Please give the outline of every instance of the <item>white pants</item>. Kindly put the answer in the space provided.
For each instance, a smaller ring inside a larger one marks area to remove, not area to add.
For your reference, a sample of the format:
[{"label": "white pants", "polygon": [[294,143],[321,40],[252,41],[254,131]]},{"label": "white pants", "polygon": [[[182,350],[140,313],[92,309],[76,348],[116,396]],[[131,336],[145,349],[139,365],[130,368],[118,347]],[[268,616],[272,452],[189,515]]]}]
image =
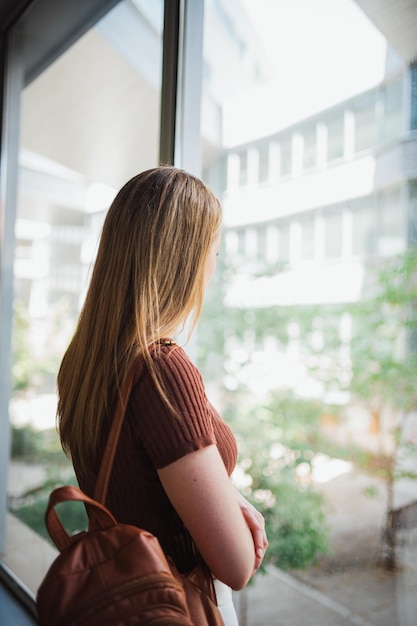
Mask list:
[{"label": "white pants", "polygon": [[225,626],[239,626],[235,608],[233,604],[232,595],[232,589],[220,581],[214,578],[214,587],[216,592],[217,602],[218,607],[223,619]]}]

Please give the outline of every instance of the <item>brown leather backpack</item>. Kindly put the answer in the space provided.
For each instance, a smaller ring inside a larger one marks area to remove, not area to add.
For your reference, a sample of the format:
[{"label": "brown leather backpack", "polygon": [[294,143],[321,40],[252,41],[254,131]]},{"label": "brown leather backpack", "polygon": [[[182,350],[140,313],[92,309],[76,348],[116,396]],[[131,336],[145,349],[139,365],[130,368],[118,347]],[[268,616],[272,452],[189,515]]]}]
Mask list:
[{"label": "brown leather backpack", "polygon": [[[48,570],[37,592],[37,609],[40,626],[177,626],[225,626],[217,607],[211,576],[204,567],[199,567],[189,576],[180,576],[173,565],[168,562],[156,537],[150,533],[137,527],[117,523],[112,514],[104,505],[111,471],[123,420],[133,381],[133,371],[125,384],[112,424],[102,461],[93,500],[75,486],[63,486],[51,492],[45,516],[45,522],[49,533],[60,552]],[[89,530],[69,536],[55,511],[56,505],[67,501],[78,501],[87,505],[89,520]]]},{"label": "brown leather backpack", "polygon": [[[98,502],[88,497],[76,487],[64,486],[52,492],[47,509],[46,522],[48,530],[60,553],[49,569],[38,591],[37,604],[39,623],[43,626],[92,626],[153,624],[191,626],[185,595],[181,582],[174,577],[157,539],[152,534],[133,526],[118,524],[109,511]],[[90,507],[90,521],[89,530],[70,537],[54,514],[54,506],[70,500],[83,502]]]}]

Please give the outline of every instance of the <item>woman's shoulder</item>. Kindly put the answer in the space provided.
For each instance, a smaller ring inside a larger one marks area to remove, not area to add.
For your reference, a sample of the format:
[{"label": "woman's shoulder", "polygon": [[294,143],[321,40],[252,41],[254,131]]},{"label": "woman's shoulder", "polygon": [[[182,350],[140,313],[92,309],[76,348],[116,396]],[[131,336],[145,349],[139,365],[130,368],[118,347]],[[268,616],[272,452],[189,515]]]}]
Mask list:
[{"label": "woman's shoulder", "polygon": [[184,349],[184,348],[171,339],[163,339],[153,345],[151,351],[152,358],[157,368],[163,371],[166,370],[181,373],[182,371],[187,372],[191,372],[199,377],[201,376],[198,369]]},{"label": "woman's shoulder", "polygon": [[[173,387],[184,387],[196,390],[198,389],[200,393],[205,393],[205,388],[202,376],[198,368],[193,362],[182,346],[181,346],[171,339],[162,339],[149,346],[149,350],[154,369],[156,375],[161,377],[166,388]],[[150,370],[146,365],[143,359],[139,359],[136,364],[136,371],[134,377],[134,388],[146,386],[153,380],[153,376]]]}]

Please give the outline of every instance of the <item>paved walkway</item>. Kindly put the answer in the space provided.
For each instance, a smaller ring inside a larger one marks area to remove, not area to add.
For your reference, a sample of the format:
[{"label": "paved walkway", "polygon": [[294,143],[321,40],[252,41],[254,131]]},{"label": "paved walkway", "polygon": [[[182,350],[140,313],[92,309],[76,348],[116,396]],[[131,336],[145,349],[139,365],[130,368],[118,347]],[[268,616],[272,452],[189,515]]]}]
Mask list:
[{"label": "paved walkway", "polygon": [[[246,590],[246,601],[240,592],[236,597],[236,607],[240,620],[240,626],[344,626],[352,624],[363,626],[371,626],[359,615],[354,613],[347,607],[289,575],[270,567],[266,575],[258,577],[255,583]],[[247,609],[247,616],[245,625],[244,611],[245,600]],[[394,626],[390,622],[387,626]]]},{"label": "paved walkway", "polygon": [[[245,590],[235,595],[235,604],[240,620],[240,626],[352,626],[417,626],[417,529],[406,530],[399,534],[398,559],[402,566],[396,574],[387,573],[375,566],[381,547],[380,539],[385,510],[385,494],[383,485],[374,479],[355,471],[337,477],[321,486],[328,505],[327,516],[331,529],[330,536],[334,554],[320,560],[316,567],[302,572],[285,573],[273,567],[268,567],[265,575],[258,574],[253,583]],[[411,487],[414,496],[417,488],[415,483]]]},{"label": "paved walkway", "polygon": [[[351,573],[343,578],[332,573],[328,593],[324,587],[320,592],[311,585],[301,582],[294,577],[271,567],[266,575],[257,577],[256,582],[245,591],[235,594],[235,604],[242,626],[417,626],[417,568],[411,569],[396,575],[387,577],[377,570],[372,573],[366,572],[359,576]],[[338,581],[341,586],[336,590]]]}]

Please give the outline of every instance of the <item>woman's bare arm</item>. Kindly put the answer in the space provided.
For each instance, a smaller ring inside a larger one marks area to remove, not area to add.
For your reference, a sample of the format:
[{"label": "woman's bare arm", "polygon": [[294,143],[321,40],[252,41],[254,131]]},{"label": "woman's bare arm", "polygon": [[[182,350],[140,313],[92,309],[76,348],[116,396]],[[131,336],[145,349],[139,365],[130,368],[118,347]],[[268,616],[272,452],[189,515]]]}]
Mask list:
[{"label": "woman's bare arm", "polygon": [[247,583],[255,570],[255,551],[253,537],[240,508],[235,492],[216,446],[212,445],[187,455],[158,471],[163,486],[169,498],[191,534],[202,556],[210,568],[214,576],[235,590],[242,589]]}]

